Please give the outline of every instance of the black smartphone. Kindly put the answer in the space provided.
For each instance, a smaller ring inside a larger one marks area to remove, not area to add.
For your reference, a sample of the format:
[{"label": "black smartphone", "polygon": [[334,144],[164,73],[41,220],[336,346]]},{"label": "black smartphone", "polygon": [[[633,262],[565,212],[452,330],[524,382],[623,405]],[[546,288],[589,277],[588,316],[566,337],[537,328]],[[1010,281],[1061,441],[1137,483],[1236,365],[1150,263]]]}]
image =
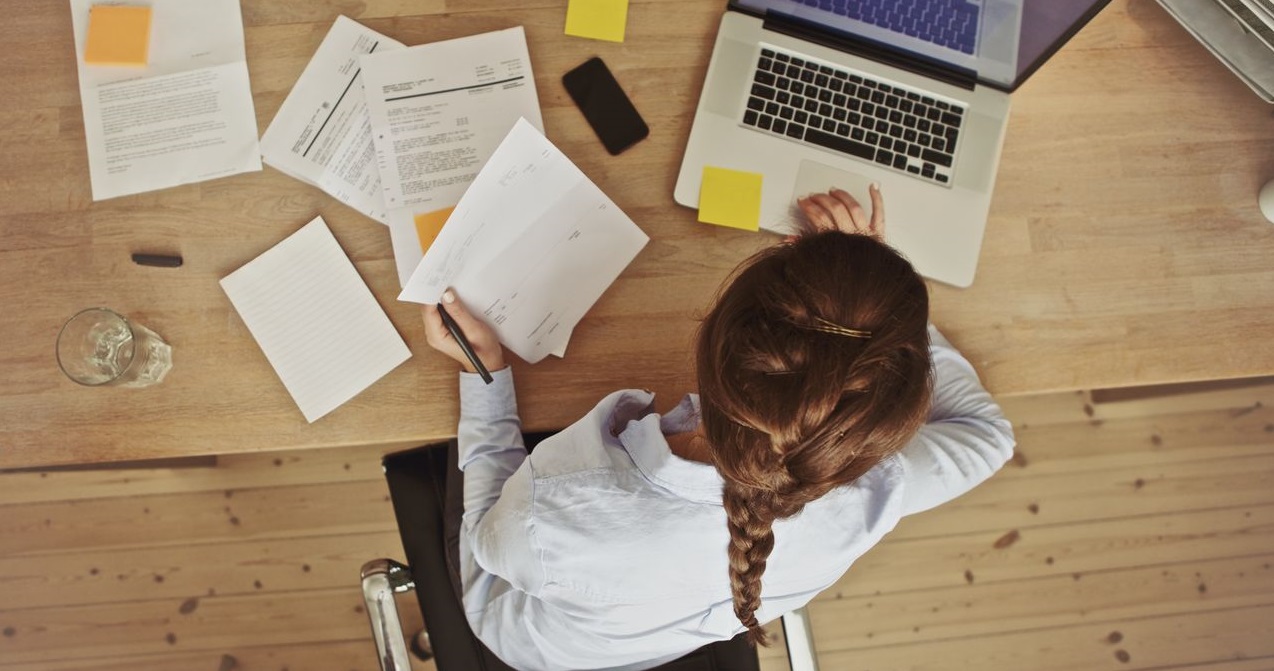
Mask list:
[{"label": "black smartphone", "polygon": [[563,75],[563,83],[567,91],[610,154],[615,156],[649,135],[649,128],[602,60],[595,57]]}]

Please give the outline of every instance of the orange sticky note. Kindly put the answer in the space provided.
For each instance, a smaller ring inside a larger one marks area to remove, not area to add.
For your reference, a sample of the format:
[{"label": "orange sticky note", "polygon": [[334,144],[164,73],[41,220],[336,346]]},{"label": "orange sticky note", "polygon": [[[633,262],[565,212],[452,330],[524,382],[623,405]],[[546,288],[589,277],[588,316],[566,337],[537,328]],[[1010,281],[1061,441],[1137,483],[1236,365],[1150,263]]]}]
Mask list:
[{"label": "orange sticky note", "polygon": [[92,5],[90,15],[84,58],[86,64],[113,66],[147,66],[151,18],[151,7],[145,6]]},{"label": "orange sticky note", "polygon": [[435,240],[454,209],[454,206],[416,215],[414,220],[422,253],[426,252]]},{"label": "orange sticky note", "polygon": [[756,232],[759,228],[762,185],[762,174],[705,166],[703,170],[699,202],[698,221]]},{"label": "orange sticky note", "polygon": [[629,0],[570,0],[567,11],[565,30],[565,34],[569,35],[616,42],[624,42]]}]

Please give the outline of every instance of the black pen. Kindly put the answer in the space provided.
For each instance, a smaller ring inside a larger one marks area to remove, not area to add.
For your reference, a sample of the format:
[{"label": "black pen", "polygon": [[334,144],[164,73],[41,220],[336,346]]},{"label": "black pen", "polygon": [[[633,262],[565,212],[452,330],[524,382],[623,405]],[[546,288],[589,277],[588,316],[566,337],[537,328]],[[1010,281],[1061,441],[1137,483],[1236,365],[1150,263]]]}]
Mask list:
[{"label": "black pen", "polygon": [[440,302],[437,307],[442,322],[460,347],[462,351],[486,384],[492,384],[493,377],[473,350],[471,345],[458,325],[445,309]]}]

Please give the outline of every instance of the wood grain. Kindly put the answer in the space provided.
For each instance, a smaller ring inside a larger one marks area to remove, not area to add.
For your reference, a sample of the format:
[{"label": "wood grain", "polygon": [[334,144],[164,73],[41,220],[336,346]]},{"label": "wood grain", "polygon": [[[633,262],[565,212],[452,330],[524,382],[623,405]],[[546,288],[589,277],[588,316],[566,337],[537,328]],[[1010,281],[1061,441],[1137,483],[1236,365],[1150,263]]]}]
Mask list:
[{"label": "wood grain", "polygon": [[[369,445],[388,449],[452,435],[456,414],[454,365],[427,349],[416,307],[396,302],[397,281],[386,229],[274,170],[95,203],[90,195],[67,4],[16,0],[0,33],[14,59],[1,77],[10,96],[0,121],[0,328],[0,468],[294,448]],[[1265,107],[1150,0],[1116,0],[1016,94],[977,282],[968,291],[933,285],[934,320],[976,363],[992,391],[1008,394],[1274,374],[1274,231],[1256,211],[1255,191],[1274,171],[1274,125]],[[730,268],[771,238],[696,224],[693,212],[675,205],[670,196],[722,6],[716,2],[633,1],[625,43],[605,43],[563,36],[564,0],[381,0],[296,3],[244,0],[247,52],[259,128],[265,128],[336,15],[344,13],[411,45],[524,24],[548,134],[651,235],[651,243],[576,329],[567,359],[516,367],[524,417],[529,428],[554,428],[571,422],[614,388],[640,386],[674,399],[693,384],[689,349],[696,318]],[[314,425],[307,426],[216,282],[317,215],[324,217],[416,356],[366,392]],[[66,317],[88,305],[109,305],[154,328],[175,346],[175,369],[160,387],[145,390],[83,389],[60,377],[52,355],[55,334]],[[560,86],[559,75],[593,54],[605,58],[654,130],[650,138],[619,157],[607,157]],[[187,265],[176,271],[134,266],[127,256],[141,249],[181,252]]]}]

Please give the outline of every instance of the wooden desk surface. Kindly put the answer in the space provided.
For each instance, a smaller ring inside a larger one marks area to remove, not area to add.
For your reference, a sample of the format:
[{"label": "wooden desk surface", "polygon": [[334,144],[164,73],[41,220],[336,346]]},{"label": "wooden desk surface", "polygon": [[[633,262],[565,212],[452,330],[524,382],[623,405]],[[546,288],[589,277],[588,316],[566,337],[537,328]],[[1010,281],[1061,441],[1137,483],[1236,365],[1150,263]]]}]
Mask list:
[{"label": "wooden desk surface", "polygon": [[[2,79],[7,103],[0,111],[0,344],[0,468],[354,444],[409,445],[452,434],[457,413],[453,364],[427,349],[416,306],[396,302],[397,283],[387,229],[273,169],[111,201],[91,202],[68,5],[44,0],[19,0],[0,31],[9,61]],[[1266,107],[1150,0],[1117,0],[1015,95],[1014,109],[976,283],[970,290],[933,286],[934,320],[976,364],[990,388],[1001,395],[1273,374],[1274,363],[1274,229],[1257,211],[1256,191],[1274,172],[1274,120]],[[566,359],[516,367],[523,418],[530,429],[565,425],[617,387],[654,388],[669,404],[691,385],[689,346],[697,318],[729,268],[772,238],[696,224],[693,212],[673,204],[672,189],[723,4],[720,0],[633,0],[625,43],[613,44],[563,36],[565,0],[390,0],[242,1],[258,126],[263,131],[339,12],[410,45],[519,25],[526,27],[547,133],[651,236],[651,243],[576,329]],[[352,401],[311,426],[307,425],[216,282],[317,214],[323,216],[414,352],[412,359]],[[161,386],[141,390],[80,388],[61,376],[52,353],[58,328],[77,309],[108,305],[154,328],[174,345],[174,369]],[[559,84],[560,74],[596,53],[608,62],[652,127],[651,137],[618,158],[606,155]],[[128,255],[139,250],[180,251],[187,264],[178,270],[136,267]]]}]

